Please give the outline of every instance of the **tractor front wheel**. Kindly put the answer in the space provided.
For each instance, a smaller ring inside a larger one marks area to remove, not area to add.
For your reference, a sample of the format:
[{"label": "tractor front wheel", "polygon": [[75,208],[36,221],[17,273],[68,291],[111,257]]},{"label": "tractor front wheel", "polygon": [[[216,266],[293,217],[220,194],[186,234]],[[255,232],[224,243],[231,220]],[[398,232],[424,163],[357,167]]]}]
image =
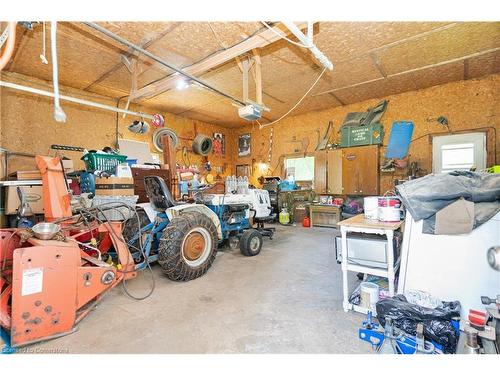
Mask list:
[{"label": "tractor front wheel", "polygon": [[254,229],[251,229],[244,231],[241,237],[240,242],[240,250],[243,255],[248,256],[254,256],[259,254],[261,250],[263,243],[263,238],[261,234],[258,230]]},{"label": "tractor front wheel", "polygon": [[180,281],[186,281],[194,279],[203,275],[211,266],[215,258],[217,250],[217,230],[215,225],[211,219],[202,213],[194,212],[188,212],[182,214],[171,221],[163,231],[158,250],[158,262],[169,279]]}]

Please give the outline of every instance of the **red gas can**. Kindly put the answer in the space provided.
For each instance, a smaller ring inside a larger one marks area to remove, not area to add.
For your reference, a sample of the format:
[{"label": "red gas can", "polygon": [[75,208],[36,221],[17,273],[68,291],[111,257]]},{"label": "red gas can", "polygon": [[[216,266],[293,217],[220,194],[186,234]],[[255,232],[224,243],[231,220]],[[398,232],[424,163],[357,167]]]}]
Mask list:
[{"label": "red gas can", "polygon": [[304,217],[303,222],[303,227],[310,227],[310,218],[308,217]]}]

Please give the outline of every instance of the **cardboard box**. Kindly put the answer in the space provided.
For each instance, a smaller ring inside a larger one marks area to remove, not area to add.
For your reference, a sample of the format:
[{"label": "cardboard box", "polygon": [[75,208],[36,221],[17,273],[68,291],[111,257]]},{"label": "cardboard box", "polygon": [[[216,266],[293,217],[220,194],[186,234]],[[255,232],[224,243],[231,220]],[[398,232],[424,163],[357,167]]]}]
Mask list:
[{"label": "cardboard box", "polygon": [[[20,187],[26,195],[27,200],[34,214],[44,214],[43,189],[42,185],[35,185],[33,186],[22,186]],[[8,186],[6,189],[6,199],[5,214],[9,215],[12,214],[16,214],[17,210],[20,205],[20,202],[17,191],[17,186]]]},{"label": "cardboard box", "polygon": [[120,195],[125,196],[134,195],[134,182],[133,178],[126,178],[111,177],[107,178],[96,178],[95,193],[97,195],[119,196]]},{"label": "cardboard box", "polygon": [[73,160],[69,159],[63,159],[62,162],[64,168],[66,173],[69,173],[74,172],[74,165]]},{"label": "cardboard box", "polygon": [[11,173],[9,176],[13,179],[20,180],[41,180],[42,178],[40,172],[37,170],[31,170],[21,171],[22,170]]},{"label": "cardboard box", "polygon": [[8,228],[7,217],[6,219],[5,210],[2,208],[0,208],[0,228]]},{"label": "cardboard box", "polygon": [[7,175],[6,167],[5,163],[5,159],[6,159],[0,152],[0,180],[5,180]]}]

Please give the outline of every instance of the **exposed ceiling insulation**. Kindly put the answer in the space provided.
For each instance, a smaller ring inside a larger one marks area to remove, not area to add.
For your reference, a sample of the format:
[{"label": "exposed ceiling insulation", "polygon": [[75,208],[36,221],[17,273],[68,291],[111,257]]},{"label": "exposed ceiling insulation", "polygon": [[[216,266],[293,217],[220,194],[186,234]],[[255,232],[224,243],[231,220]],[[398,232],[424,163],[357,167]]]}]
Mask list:
[{"label": "exposed ceiling insulation", "polygon": [[[500,72],[500,23],[404,22],[365,23],[319,22],[314,26],[314,43],[334,63],[334,71],[327,71],[311,93],[292,114],[297,114],[361,101],[464,79],[469,79]],[[124,98],[124,104],[131,88],[132,75],[122,62],[122,54],[132,61],[137,56],[137,83],[140,88],[170,75],[172,71],[149,59],[136,53],[83,24],[62,22],[58,30],[60,84],[115,98]],[[102,22],[100,25],[178,67],[185,68],[227,49],[267,29],[260,23],[224,22],[139,22]],[[308,51],[281,39],[260,49],[264,104],[272,110],[264,113],[263,123],[278,118],[299,100],[321,71]],[[172,89],[138,101],[164,111],[231,127],[237,127],[248,123],[238,117],[236,109],[232,102],[198,85],[193,84],[183,90]],[[19,37],[14,57],[6,70],[51,81],[51,66],[42,64],[39,57],[42,47],[42,26],[37,26],[30,32],[19,27]],[[196,76],[237,98],[242,98],[241,59],[247,59],[251,52],[237,59],[232,59]],[[250,75],[250,99],[255,95],[253,75]],[[47,44],[51,24],[47,23]],[[50,62],[50,47],[46,55]]]}]

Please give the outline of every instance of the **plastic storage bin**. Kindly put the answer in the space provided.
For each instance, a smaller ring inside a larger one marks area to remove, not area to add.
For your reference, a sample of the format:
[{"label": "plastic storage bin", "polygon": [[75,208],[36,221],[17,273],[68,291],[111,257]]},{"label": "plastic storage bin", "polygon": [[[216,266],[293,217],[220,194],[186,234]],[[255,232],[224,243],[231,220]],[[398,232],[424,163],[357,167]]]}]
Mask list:
[{"label": "plastic storage bin", "polygon": [[101,171],[105,171],[114,173],[116,166],[126,161],[127,157],[128,156],[122,155],[99,153],[90,152],[86,154],[81,158],[85,163],[87,171],[93,172],[97,170]]},{"label": "plastic storage bin", "polygon": [[123,221],[128,219],[133,216],[134,212],[123,206],[119,207],[113,207],[116,205],[124,203],[134,208],[136,204],[139,197],[138,195],[128,196],[113,196],[99,195],[94,197],[92,203],[92,208],[97,206],[106,205],[99,208],[104,212],[98,212],[98,217],[100,220],[117,221]]}]

